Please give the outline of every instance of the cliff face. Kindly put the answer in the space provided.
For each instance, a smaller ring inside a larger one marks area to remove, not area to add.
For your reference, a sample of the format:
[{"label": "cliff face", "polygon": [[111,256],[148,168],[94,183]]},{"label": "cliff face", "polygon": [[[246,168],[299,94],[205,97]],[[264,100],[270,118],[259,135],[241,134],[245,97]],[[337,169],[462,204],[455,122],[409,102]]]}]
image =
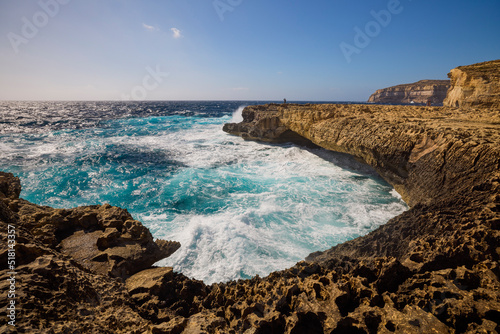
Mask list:
[{"label": "cliff face", "polygon": [[404,84],[377,90],[375,93],[370,96],[368,102],[379,103],[399,104],[418,103],[426,103],[430,99],[432,104],[437,105],[442,104],[445,97],[450,86],[450,80],[422,80],[415,83],[409,84]]},{"label": "cliff face", "polygon": [[[465,192],[467,188],[479,183],[485,172],[489,174],[497,169],[495,147],[487,143],[492,140],[497,140],[499,125],[494,123],[499,119],[496,111],[486,111],[479,113],[467,113],[435,107],[427,107],[368,105],[289,105],[248,106],[243,112],[245,119],[253,121],[236,124],[226,124],[224,131],[250,139],[279,142],[293,137],[290,132],[302,137],[302,141],[309,141],[323,148],[346,153],[356,156],[372,166],[401,193],[406,202],[412,206],[431,203],[461,189]],[[272,117],[272,130],[267,127],[270,123],[264,120]],[[485,162],[479,171],[477,161]],[[468,180],[459,182],[462,178]]]},{"label": "cliff face", "polygon": [[500,60],[496,60],[467,66],[462,66],[451,70],[448,76],[451,80],[451,88],[448,92],[443,105],[450,107],[475,107],[500,108]]}]

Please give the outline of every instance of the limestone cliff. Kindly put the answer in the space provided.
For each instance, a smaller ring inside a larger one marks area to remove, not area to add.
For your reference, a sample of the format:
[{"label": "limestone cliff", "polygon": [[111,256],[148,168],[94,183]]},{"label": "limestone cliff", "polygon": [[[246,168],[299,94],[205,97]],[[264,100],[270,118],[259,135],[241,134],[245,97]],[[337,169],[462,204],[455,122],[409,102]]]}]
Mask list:
[{"label": "limestone cliff", "polygon": [[[224,131],[250,139],[279,142],[301,136],[301,142],[310,142],[326,149],[347,153],[356,156],[372,166],[401,193],[406,202],[412,206],[430,203],[462,187],[474,185],[484,176],[484,169],[477,173],[472,173],[477,167],[477,158],[487,161],[488,174],[498,168],[492,145],[478,145],[497,139],[499,125],[495,123],[499,119],[496,111],[485,110],[475,113],[435,107],[392,106],[376,105],[282,105],[272,104],[267,106],[249,106],[243,112],[244,122],[237,124],[225,124]],[[456,182],[466,175],[468,182]],[[487,152],[480,151],[488,148]]]},{"label": "limestone cliff", "polygon": [[368,102],[376,103],[395,104],[400,104],[419,103],[426,104],[429,99],[433,105],[441,105],[445,97],[450,86],[450,80],[422,80],[415,83],[399,85],[378,90],[370,96]]},{"label": "limestone cliff", "polygon": [[448,75],[451,80],[451,86],[443,105],[450,107],[475,107],[500,108],[500,60],[495,60],[467,66],[463,66],[452,69]]}]

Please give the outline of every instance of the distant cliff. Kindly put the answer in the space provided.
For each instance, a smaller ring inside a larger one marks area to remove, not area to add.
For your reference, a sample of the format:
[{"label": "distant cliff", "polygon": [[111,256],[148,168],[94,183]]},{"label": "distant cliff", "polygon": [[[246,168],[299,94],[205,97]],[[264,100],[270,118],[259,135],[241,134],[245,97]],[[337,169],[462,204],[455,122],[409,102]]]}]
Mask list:
[{"label": "distant cliff", "polygon": [[444,105],[450,107],[473,107],[500,108],[500,59],[466,66],[461,66],[451,70],[448,76],[451,80],[451,88],[448,92],[446,99],[444,101]]},{"label": "distant cliff", "polygon": [[370,96],[368,102],[379,103],[392,103],[396,104],[413,103],[427,103],[428,99],[431,99],[431,103],[435,105],[438,104],[442,104],[445,97],[450,86],[450,80],[422,80],[415,83],[399,85],[378,90]]}]

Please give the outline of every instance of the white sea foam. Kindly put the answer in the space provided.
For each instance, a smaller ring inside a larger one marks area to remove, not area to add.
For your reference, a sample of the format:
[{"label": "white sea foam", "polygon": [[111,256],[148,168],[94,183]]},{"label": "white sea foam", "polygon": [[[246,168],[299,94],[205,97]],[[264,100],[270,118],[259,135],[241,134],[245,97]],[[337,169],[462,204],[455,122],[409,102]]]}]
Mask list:
[{"label": "white sea foam", "polygon": [[391,189],[390,194],[394,197],[400,200],[402,200],[402,198],[401,194],[398,193],[395,189]]},{"label": "white sea foam", "polygon": [[[168,145],[175,145],[180,152],[178,158],[188,166],[202,170],[218,166],[213,173],[203,176],[203,172],[187,176],[177,175],[184,179],[180,192],[188,188],[187,184],[201,180],[206,187],[210,184],[216,189],[219,184],[224,188],[236,187],[232,182],[259,187],[258,191],[249,190],[229,194],[231,206],[219,211],[204,215],[179,215],[162,227],[165,216],[148,215],[140,218],[155,230],[155,236],[180,241],[183,246],[175,254],[161,263],[175,268],[189,276],[201,279],[208,283],[251,276],[256,274],[265,275],[274,270],[285,268],[292,265],[314,251],[326,249],[338,243],[366,233],[406,209],[403,202],[379,203],[373,202],[373,191],[381,187],[374,179],[360,176],[357,170],[369,170],[345,155],[337,155],[321,150],[310,150],[293,146],[264,145],[225,135],[217,127],[196,129],[188,136],[175,136],[162,142],[166,149],[173,149]],[[353,169],[347,170],[334,164],[328,160],[334,160]],[[196,150],[195,145],[206,144],[210,149]],[[212,196],[219,196],[216,190]],[[224,166],[224,162],[234,162]]]},{"label": "white sea foam", "polygon": [[[175,270],[208,283],[268,274],[272,271],[286,268],[303,259],[311,252],[329,248],[338,243],[367,233],[407,208],[396,192],[377,178],[373,170],[347,156],[318,149],[307,149],[289,145],[260,144],[225,134],[221,129],[223,122],[240,122],[243,105],[232,114],[220,118],[171,116],[113,120],[104,127],[81,130],[66,130],[20,138],[14,136],[0,145],[2,156],[14,162],[19,154],[25,175],[23,189],[33,193],[33,199],[41,198],[44,204],[61,207],[108,202],[125,207],[148,226],[156,238],[181,241],[182,248],[159,264],[173,266]],[[119,159],[128,153],[130,158]]]}]

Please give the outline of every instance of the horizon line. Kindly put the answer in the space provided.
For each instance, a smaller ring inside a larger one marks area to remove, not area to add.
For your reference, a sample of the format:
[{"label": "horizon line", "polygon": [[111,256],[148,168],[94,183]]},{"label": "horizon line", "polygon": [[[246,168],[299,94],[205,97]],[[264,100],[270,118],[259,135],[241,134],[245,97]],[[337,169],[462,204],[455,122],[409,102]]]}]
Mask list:
[{"label": "horizon line", "polygon": [[[270,100],[266,99],[239,99],[235,100],[229,99],[196,99],[162,100],[97,100],[34,100],[28,100],[30,99],[22,100],[14,100],[0,99],[0,102],[125,102],[189,102],[252,102],[272,102],[283,101],[283,99]],[[287,98],[287,103],[298,102],[349,102],[364,103],[368,103],[367,101],[343,100],[317,100],[313,99],[309,100],[306,99],[302,100],[288,100]]]}]

